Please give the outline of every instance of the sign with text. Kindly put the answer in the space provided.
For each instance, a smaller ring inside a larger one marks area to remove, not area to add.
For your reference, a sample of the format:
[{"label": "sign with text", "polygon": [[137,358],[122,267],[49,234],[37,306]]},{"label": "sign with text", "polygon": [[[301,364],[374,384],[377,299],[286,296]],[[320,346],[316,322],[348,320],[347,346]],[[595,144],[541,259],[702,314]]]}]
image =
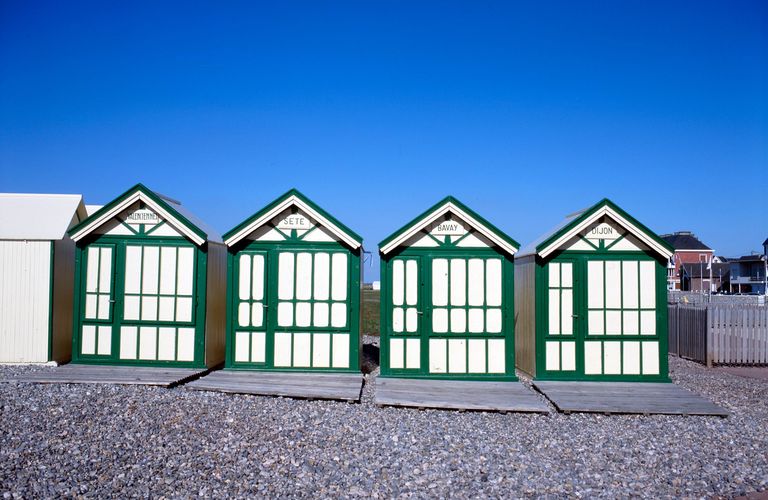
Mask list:
[{"label": "sign with text", "polygon": [[278,221],[276,225],[277,228],[283,230],[289,230],[293,229],[300,230],[308,230],[312,228],[312,225],[310,221],[306,216],[299,214],[291,214]]},{"label": "sign with text", "polygon": [[129,224],[135,224],[156,225],[162,221],[158,214],[146,208],[123,213],[123,221]]},{"label": "sign with text", "polygon": [[616,240],[622,235],[619,229],[605,222],[594,226],[588,230],[585,236],[588,239],[593,240],[597,240],[601,239],[606,240]]},{"label": "sign with text", "polygon": [[447,220],[439,223],[431,232],[432,235],[437,236],[458,236],[462,235],[466,232],[464,228],[459,222],[452,220]]}]

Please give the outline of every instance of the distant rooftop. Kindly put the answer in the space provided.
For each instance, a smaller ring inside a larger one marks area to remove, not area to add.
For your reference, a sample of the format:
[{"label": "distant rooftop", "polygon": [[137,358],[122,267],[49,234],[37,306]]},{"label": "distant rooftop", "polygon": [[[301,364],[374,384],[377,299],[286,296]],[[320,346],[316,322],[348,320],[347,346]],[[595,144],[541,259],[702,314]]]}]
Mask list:
[{"label": "distant rooftop", "polygon": [[660,237],[672,246],[676,250],[712,250],[712,249],[700,241],[692,231],[679,231],[674,233],[662,235]]}]

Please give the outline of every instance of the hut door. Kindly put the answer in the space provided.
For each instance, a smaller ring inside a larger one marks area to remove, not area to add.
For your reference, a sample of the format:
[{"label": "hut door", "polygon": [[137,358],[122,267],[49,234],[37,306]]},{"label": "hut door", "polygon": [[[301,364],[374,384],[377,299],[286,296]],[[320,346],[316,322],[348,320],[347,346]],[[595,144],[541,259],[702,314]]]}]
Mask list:
[{"label": "hut door", "polygon": [[390,291],[391,289],[391,307],[392,315],[391,319],[392,335],[389,347],[389,357],[390,369],[397,370],[419,370],[421,366],[421,338],[423,309],[420,295],[421,283],[420,273],[421,269],[421,257],[398,257],[392,260]]},{"label": "hut door", "polygon": [[266,252],[243,252],[238,256],[237,267],[237,281],[236,285],[237,295],[235,345],[234,360],[238,363],[264,364],[266,360],[266,335],[268,319],[266,312],[268,307],[266,282],[267,258]]},{"label": "hut door", "polygon": [[545,369],[552,372],[571,373],[576,373],[576,335],[579,316],[575,311],[579,310],[574,306],[574,288],[578,288],[575,273],[575,263],[569,259],[548,263],[548,284],[547,307],[548,325],[545,344]]},{"label": "hut door", "polygon": [[85,291],[82,297],[84,304],[81,308],[82,314],[79,353],[84,356],[104,357],[112,355],[112,336],[114,309],[114,267],[115,245],[92,245],[88,247],[85,259]]}]

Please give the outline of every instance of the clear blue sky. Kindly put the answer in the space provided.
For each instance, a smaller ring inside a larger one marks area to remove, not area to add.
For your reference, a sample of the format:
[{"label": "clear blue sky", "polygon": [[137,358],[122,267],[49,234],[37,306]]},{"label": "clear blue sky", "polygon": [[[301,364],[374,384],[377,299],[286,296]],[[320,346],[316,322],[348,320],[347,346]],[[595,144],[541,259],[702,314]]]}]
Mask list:
[{"label": "clear blue sky", "polygon": [[[768,234],[768,1],[681,2],[387,2],[44,2],[1,0],[0,5],[0,191],[84,193],[87,203],[105,203],[138,181],[174,197],[223,232],[294,186],[362,235],[375,256],[378,242],[442,197],[452,193],[524,245],[566,215],[608,196],[658,233],[691,229],[720,254],[733,255],[757,249]],[[378,259],[365,278],[378,279]]]}]

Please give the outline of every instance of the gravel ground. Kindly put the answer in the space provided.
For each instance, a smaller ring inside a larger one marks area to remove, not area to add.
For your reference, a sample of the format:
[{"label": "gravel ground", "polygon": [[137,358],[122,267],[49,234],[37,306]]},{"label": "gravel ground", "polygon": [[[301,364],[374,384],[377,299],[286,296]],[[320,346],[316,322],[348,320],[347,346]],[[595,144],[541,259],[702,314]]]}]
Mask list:
[{"label": "gravel ground", "polygon": [[[376,371],[368,375],[361,404],[231,395],[149,387],[94,385],[41,385],[0,382],[0,492],[1,498],[71,496],[121,497],[260,496],[474,497],[479,496],[691,497],[743,495],[768,489],[768,381],[738,377],[674,358],[669,359],[674,381],[711,399],[733,413],[729,418],[707,417],[567,415],[531,415],[378,408],[372,402]],[[0,366],[0,378],[8,379],[26,371],[50,368]]]}]

